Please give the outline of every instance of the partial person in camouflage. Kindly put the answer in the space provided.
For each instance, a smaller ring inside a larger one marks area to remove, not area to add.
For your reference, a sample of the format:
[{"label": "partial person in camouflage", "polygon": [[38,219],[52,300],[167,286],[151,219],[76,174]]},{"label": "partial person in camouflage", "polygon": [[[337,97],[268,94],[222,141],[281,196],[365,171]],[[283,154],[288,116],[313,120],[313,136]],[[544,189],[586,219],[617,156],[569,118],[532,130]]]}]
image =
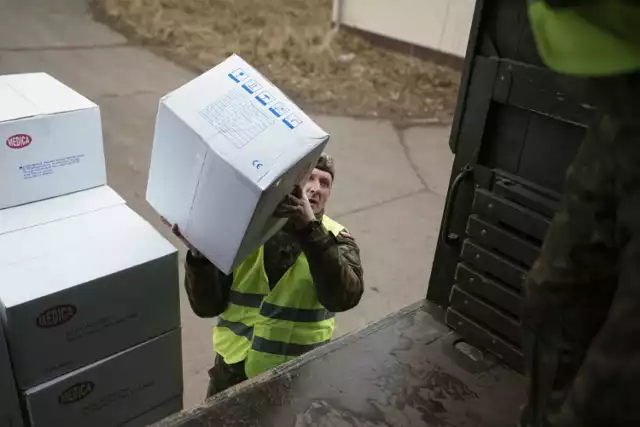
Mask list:
[{"label": "partial person in camouflage", "polygon": [[275,215],[289,219],[287,225],[229,275],[224,275],[181,236],[179,229],[174,226],[173,231],[190,248],[186,260],[185,286],[191,306],[196,315],[206,318],[221,316],[214,330],[215,365],[209,372],[210,380],[207,396],[215,394],[265,370],[292,359],[328,341],[332,336],[334,325],[333,313],[349,310],[359,304],[364,288],[359,248],[350,232],[324,214],[326,204],[330,196],[335,175],[334,160],[323,153],[311,175],[303,187],[298,187],[279,205]]},{"label": "partial person in camouflage", "polygon": [[[589,129],[576,157],[567,172],[563,204],[555,216],[542,248],[541,255],[532,268],[525,284],[527,299],[523,324],[525,330],[524,343],[529,384],[529,400],[520,420],[523,427],[617,427],[640,426],[640,339],[640,179],[640,75],[633,73],[640,68],[640,25],[640,9],[637,2],[625,0],[550,0],[532,2],[530,15],[541,55],[549,67],[559,72],[590,77],[588,84],[601,109],[599,120]],[[564,40],[556,40],[559,33],[567,35]]]}]

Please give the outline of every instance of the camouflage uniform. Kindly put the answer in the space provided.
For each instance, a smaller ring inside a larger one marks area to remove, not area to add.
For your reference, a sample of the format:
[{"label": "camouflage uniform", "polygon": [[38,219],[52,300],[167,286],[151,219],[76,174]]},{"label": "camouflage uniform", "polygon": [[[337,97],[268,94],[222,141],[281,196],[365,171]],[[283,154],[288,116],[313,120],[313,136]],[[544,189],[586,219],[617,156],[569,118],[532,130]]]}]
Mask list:
[{"label": "camouflage uniform", "polygon": [[545,240],[540,257],[530,272],[525,286],[528,299],[524,320],[530,399],[522,419],[522,426],[586,427],[595,426],[640,426],[640,315],[640,120],[640,76],[629,75],[593,80],[593,88],[599,92],[603,113],[597,125],[590,128],[573,163],[567,173],[563,205],[555,217]]},{"label": "camouflage uniform", "polygon": [[[303,252],[308,260],[319,302],[329,311],[338,312],[349,310],[358,304],[363,293],[363,272],[361,264],[359,248],[354,239],[346,230],[335,236],[326,230],[319,221],[310,224],[306,229],[294,230],[288,225],[265,243],[264,248],[265,271],[271,288],[277,283]],[[185,266],[185,285],[190,304],[196,315],[208,318],[218,316],[226,309],[233,280],[233,275],[225,275],[206,259],[196,257],[188,253]],[[228,365],[217,355],[215,365],[209,372],[211,378],[207,395],[212,395],[245,380],[244,363]],[[335,171],[331,158],[323,154],[316,167],[334,175]]]}]

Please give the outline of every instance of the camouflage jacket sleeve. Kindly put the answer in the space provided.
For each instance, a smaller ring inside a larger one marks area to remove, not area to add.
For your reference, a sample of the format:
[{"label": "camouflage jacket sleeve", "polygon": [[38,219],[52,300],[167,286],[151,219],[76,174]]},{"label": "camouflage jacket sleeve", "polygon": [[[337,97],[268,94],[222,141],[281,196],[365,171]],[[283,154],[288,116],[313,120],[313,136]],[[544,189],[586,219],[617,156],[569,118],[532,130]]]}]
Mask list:
[{"label": "camouflage jacket sleeve", "polygon": [[[622,258],[617,289],[606,320],[591,344],[558,416],[553,423],[553,427],[597,427],[638,426],[640,422],[640,409],[637,388],[640,383],[640,368],[638,361],[640,354],[640,343],[637,338],[640,327],[640,300],[637,288],[637,258],[640,253],[640,245],[636,241]],[[631,265],[625,265],[627,260]]]},{"label": "camouflage jacket sleeve", "polygon": [[185,286],[191,308],[198,317],[208,318],[218,316],[226,309],[229,299],[229,294],[233,280],[233,276],[224,274],[205,258],[195,257],[188,251],[185,264]]},{"label": "camouflage jacket sleeve", "polygon": [[299,241],[308,261],[320,303],[329,311],[334,312],[346,311],[356,306],[359,302],[364,291],[363,272],[361,264],[359,248],[352,236],[345,230],[336,236],[328,231],[319,223],[315,222],[310,229],[299,233]]}]

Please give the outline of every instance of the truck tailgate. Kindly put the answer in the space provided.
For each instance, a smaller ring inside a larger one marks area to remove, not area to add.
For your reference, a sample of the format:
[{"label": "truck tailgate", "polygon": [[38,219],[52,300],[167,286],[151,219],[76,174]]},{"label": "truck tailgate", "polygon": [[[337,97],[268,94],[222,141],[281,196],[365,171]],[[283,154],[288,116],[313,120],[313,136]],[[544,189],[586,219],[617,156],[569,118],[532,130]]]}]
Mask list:
[{"label": "truck tailgate", "polygon": [[454,345],[461,339],[443,324],[440,310],[422,301],[356,332],[348,335],[282,366],[215,396],[202,405],[162,421],[158,426],[200,426],[305,427],[309,426],[336,427],[412,427],[422,426],[445,427],[510,427],[516,424],[520,407],[524,400],[524,382],[521,375],[505,367],[491,356],[473,351],[470,358]]}]

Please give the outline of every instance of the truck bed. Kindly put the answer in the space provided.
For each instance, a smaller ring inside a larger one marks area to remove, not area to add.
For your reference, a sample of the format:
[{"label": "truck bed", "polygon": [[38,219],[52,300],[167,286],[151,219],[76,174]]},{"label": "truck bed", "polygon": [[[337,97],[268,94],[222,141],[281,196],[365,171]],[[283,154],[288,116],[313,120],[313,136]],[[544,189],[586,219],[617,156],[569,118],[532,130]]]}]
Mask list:
[{"label": "truck bed", "polygon": [[417,426],[444,427],[510,427],[516,424],[520,407],[524,399],[524,382],[521,375],[505,367],[494,358],[472,348],[461,351],[456,344],[461,339],[443,324],[439,308],[420,302],[375,323],[364,329],[341,338],[278,368],[217,395],[197,407],[182,412],[159,423],[163,427],[200,427],[204,426],[253,427],[281,426],[304,427],[310,426],[333,427],[412,427]]}]

